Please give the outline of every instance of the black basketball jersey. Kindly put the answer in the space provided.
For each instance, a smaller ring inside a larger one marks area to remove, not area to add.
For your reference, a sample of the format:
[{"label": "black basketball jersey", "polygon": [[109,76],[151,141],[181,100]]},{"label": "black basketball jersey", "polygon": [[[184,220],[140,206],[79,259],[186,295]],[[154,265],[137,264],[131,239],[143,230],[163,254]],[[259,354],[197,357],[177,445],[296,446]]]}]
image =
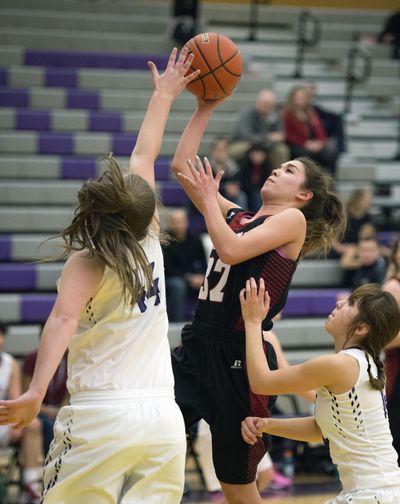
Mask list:
[{"label": "black basketball jersey", "polygon": [[[223,263],[214,248],[210,255],[204,282],[199,292],[198,303],[194,319],[203,323],[218,328],[231,329],[235,331],[244,331],[244,324],[241,313],[239,294],[241,289],[245,287],[246,280],[253,276],[256,280],[263,278],[270,297],[270,310],[263,324],[263,330],[270,330],[272,326],[272,318],[278,314],[284,307],[292,277],[298,263],[290,259],[278,250],[272,250],[233,266]],[[239,208],[234,208],[227,213],[227,222],[235,233],[245,233],[263,223],[268,216],[263,216],[249,223],[242,225],[240,222],[243,217],[251,218],[255,213],[246,212]]]}]

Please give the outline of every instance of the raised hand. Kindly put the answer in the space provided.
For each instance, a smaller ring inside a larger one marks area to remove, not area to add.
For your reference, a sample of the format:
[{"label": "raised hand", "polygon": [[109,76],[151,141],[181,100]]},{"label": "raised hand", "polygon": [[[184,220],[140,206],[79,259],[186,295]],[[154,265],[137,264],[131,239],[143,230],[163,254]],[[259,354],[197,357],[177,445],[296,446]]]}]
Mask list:
[{"label": "raised hand", "polygon": [[180,53],[178,59],[176,59],[177,53],[177,48],[172,49],[165,71],[160,75],[155,64],[151,61],[148,62],[148,66],[151,72],[154,90],[166,94],[170,95],[175,98],[185,89],[186,85],[198,76],[201,70],[197,70],[186,75],[194,58],[192,53],[188,55],[189,51],[185,46]]},{"label": "raised hand", "polygon": [[246,283],[246,287],[240,291],[240,299],[242,314],[244,321],[260,324],[266,318],[270,305],[270,298],[268,293],[265,289],[265,284],[263,278],[260,278],[259,282],[259,286],[257,289],[257,284],[254,278],[250,278]]},{"label": "raised hand", "polygon": [[190,170],[191,176],[185,175],[179,172],[178,171],[177,176],[185,181],[189,187],[192,200],[198,209],[203,213],[209,201],[217,198],[220,182],[224,171],[219,171],[214,178],[211,166],[207,158],[204,158],[204,165],[198,156],[196,155],[195,166],[191,160],[187,161]]}]

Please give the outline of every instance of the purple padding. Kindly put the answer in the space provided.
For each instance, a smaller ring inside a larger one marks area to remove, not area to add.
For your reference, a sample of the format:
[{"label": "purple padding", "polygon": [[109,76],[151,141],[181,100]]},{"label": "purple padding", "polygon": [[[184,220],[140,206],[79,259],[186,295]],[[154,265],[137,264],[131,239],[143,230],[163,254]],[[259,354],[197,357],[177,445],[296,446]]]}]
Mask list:
[{"label": "purple padding", "polygon": [[335,307],[337,294],[344,289],[325,289],[323,290],[290,290],[289,293],[286,305],[283,311],[283,316],[302,316],[306,317],[311,316],[327,316]]},{"label": "purple padding", "polygon": [[39,145],[38,154],[56,154],[60,155],[73,153],[73,138],[72,134],[68,133],[39,133]]},{"label": "purple padding", "polygon": [[0,260],[7,261],[11,259],[11,235],[5,234],[1,235],[0,236]]},{"label": "purple padding", "polygon": [[4,68],[0,68],[0,85],[2,86],[6,86],[7,84],[8,78],[8,74],[6,69]]},{"label": "purple padding", "polygon": [[73,157],[62,157],[61,162],[61,179],[81,179],[85,180],[96,176],[97,167],[95,158]]},{"label": "purple padding", "polygon": [[86,109],[99,109],[99,93],[96,91],[92,91],[72,90],[68,90],[66,106],[67,108]]},{"label": "purple padding", "polygon": [[178,182],[172,181],[163,181],[161,188],[161,194],[162,200],[164,205],[169,206],[181,206],[186,205],[188,201],[186,194],[183,189]]},{"label": "purple padding", "polygon": [[21,305],[21,314],[22,322],[40,322],[46,320],[51,310],[55,300],[56,296],[55,294],[27,294],[22,296]]},{"label": "purple padding", "polygon": [[2,88],[0,91],[0,106],[9,107],[28,107],[28,91],[25,89],[20,89]]},{"label": "purple padding", "polygon": [[51,68],[46,68],[45,75],[45,86],[52,87],[77,87],[77,73],[75,69],[67,68],[69,69]]},{"label": "purple padding", "polygon": [[134,146],[136,142],[136,135],[130,134],[114,134],[112,140],[112,151],[114,155],[130,155]]},{"label": "purple padding", "polygon": [[50,128],[50,115],[49,111],[36,110],[24,109],[17,110],[16,129],[25,130],[48,131]]},{"label": "purple padding", "polygon": [[134,54],[114,54],[88,52],[31,50],[25,50],[25,65],[36,66],[79,68],[110,68],[133,69],[147,69],[147,61],[151,60],[156,64],[159,69],[164,69],[168,60],[168,56],[164,55]]},{"label": "purple padding", "polygon": [[99,131],[120,132],[122,128],[122,118],[120,113],[116,112],[91,111],[89,114],[89,131]]},{"label": "purple padding", "polygon": [[0,264],[0,291],[8,290],[10,291],[31,290],[36,288],[36,270],[35,265],[29,264],[23,264],[8,263],[4,264]]},{"label": "purple padding", "polygon": [[170,170],[171,160],[168,158],[158,158],[155,163],[155,171],[156,179],[159,180],[169,180],[170,178],[171,168]]}]

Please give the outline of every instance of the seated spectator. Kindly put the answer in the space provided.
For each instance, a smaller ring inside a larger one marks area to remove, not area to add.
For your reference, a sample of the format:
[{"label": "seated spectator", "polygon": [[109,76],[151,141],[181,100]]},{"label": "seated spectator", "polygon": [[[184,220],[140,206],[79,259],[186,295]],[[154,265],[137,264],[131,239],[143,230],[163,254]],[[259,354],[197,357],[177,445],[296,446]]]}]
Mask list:
[{"label": "seated spectator", "polygon": [[221,180],[220,187],[221,194],[229,200],[245,209],[247,208],[247,198],[241,187],[240,172],[240,166],[229,156],[229,143],[226,137],[217,137],[213,142],[211,148],[210,162],[213,169],[214,174],[223,169],[224,174]]},{"label": "seated spectator", "polygon": [[333,112],[324,108],[316,103],[317,89],[317,84],[309,84],[305,86],[309,96],[309,103],[315,110],[318,114],[324,126],[328,138],[328,142],[335,151],[340,154],[346,151],[345,133],[343,119],[342,115]]},{"label": "seated spectator", "polygon": [[191,294],[197,296],[198,291],[203,282],[206,268],[206,259],[203,245],[201,240],[198,235],[193,235],[189,230],[189,223],[186,211],[183,208],[172,212],[169,217],[169,225],[167,232],[172,239],[168,245],[163,247],[166,282],[166,290],[167,308],[169,320],[173,322],[177,322],[185,320],[186,315],[185,310],[187,296]]},{"label": "seated spectator", "polygon": [[[42,468],[40,463],[41,455],[41,447],[42,441],[40,423],[36,418],[33,422],[22,430],[13,430],[11,425],[0,426],[0,446],[7,446],[20,444],[22,455],[22,477],[23,485],[22,489],[21,502],[29,504],[39,504],[41,501],[41,481],[40,483]],[[6,334],[6,328],[4,324],[0,322],[0,399],[17,399],[21,394],[21,377],[20,368],[16,359],[8,353],[4,352],[4,346]]]},{"label": "seated spectator", "polygon": [[355,289],[360,286],[369,283],[382,283],[385,277],[387,265],[380,248],[378,241],[374,238],[365,238],[360,240],[356,246],[348,247],[342,255],[340,262],[342,268],[350,272],[346,279],[346,286]]},{"label": "seated spectator", "polygon": [[378,42],[392,45],[393,47],[392,57],[395,59],[400,59],[400,10],[390,15],[386,20],[383,29],[377,38]]},{"label": "seated spectator", "polygon": [[[45,396],[43,400],[38,418],[40,422],[43,453],[45,457],[53,437],[53,429],[56,416],[60,408],[68,403],[69,399],[66,385],[67,379],[67,354],[65,354],[60,363],[53,377],[50,382]],[[22,370],[22,379],[23,389],[25,392],[28,388],[32,378],[37,356],[37,350],[27,354],[24,359]]]},{"label": "seated spectator", "polygon": [[240,176],[242,188],[247,197],[248,209],[252,212],[257,212],[261,205],[261,189],[266,180],[271,175],[271,165],[269,156],[269,152],[263,144],[255,144],[250,147],[245,156],[240,163]]},{"label": "seated spectator", "polygon": [[336,161],[339,152],[329,144],[327,135],[321,119],[315,108],[310,105],[309,94],[305,86],[294,86],[290,92],[283,111],[283,121],[284,125],[286,142],[290,148],[292,158],[304,156],[309,156],[317,162],[324,168],[329,171],[331,175],[335,175]]},{"label": "seated spectator", "polygon": [[289,160],[290,153],[288,147],[285,143],[285,136],[283,126],[280,115],[276,109],[276,98],[272,91],[265,89],[259,92],[254,107],[246,111],[241,115],[234,128],[232,136],[232,141],[230,150],[231,154],[235,159],[240,160],[252,145],[257,144],[263,145],[270,153],[270,161],[273,168],[276,168]]},{"label": "seated spectator", "polygon": [[372,191],[368,188],[359,188],[352,192],[346,202],[347,226],[341,242],[334,243],[330,257],[338,258],[344,253],[349,244],[356,245],[359,239],[366,236],[372,236],[376,235],[376,229],[371,229],[372,223],[372,218],[369,212],[372,202]]}]

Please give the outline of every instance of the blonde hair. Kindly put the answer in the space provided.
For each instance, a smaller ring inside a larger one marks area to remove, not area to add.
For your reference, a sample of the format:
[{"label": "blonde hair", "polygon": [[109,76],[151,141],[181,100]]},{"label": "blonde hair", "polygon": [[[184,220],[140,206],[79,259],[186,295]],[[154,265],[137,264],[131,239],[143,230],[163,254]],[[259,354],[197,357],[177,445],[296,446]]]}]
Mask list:
[{"label": "blonde hair", "polygon": [[156,207],[156,196],[153,190],[142,177],[132,174],[123,175],[117,162],[110,155],[107,159],[108,167],[104,174],[96,179],[88,180],[78,192],[78,203],[75,209],[72,222],[62,231],[61,236],[64,240],[62,257],[66,258],[73,251],[87,250],[90,256],[97,256],[111,269],[115,271],[121,282],[123,299],[133,305],[139,300],[145,290],[150,291],[152,283],[152,269],[140,242],[148,234]]}]

